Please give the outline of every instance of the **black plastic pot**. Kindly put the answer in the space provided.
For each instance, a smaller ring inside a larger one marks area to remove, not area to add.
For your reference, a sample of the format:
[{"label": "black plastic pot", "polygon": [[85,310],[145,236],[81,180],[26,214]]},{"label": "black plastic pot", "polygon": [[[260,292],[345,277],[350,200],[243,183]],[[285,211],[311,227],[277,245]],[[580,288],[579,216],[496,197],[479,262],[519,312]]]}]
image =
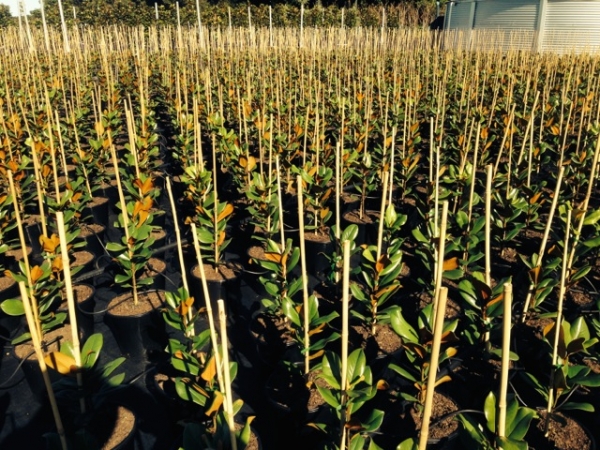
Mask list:
[{"label": "black plastic pot", "polygon": [[[115,304],[122,302],[133,302],[132,292],[114,298],[109,304],[103,320],[110,329],[122,354],[136,362],[150,361],[154,356],[162,354],[167,343],[167,335],[165,329],[165,324],[158,307],[142,313],[127,315],[118,315],[114,313]],[[157,293],[164,300],[164,291],[152,290],[151,293]],[[140,298],[148,292],[143,290],[140,294]]]},{"label": "black plastic pot", "polygon": [[106,227],[105,225],[98,223],[97,227],[97,231],[95,231],[85,224],[81,227],[84,229],[89,227],[89,233],[83,237],[79,236],[77,241],[81,241],[85,242],[85,249],[93,253],[94,255],[99,256],[103,255],[105,253],[104,244],[104,239]]},{"label": "black plastic pot", "polygon": [[305,243],[307,271],[309,274],[314,276],[321,280],[324,280],[331,264],[326,255],[331,255],[334,250],[334,245],[332,241],[328,239],[326,242],[312,240],[309,234],[305,234]]},{"label": "black plastic pot", "polygon": [[[238,273],[234,273],[230,278],[221,277],[221,279],[207,279],[208,292],[214,313],[217,314],[217,300],[224,300],[227,309],[230,314],[238,315],[240,311],[241,289],[241,278]],[[206,301],[197,265],[190,270],[189,282],[190,294],[195,298],[194,306],[199,309],[206,306]]]},{"label": "black plastic pot", "polygon": [[83,210],[82,215],[85,220],[89,218],[93,219],[93,222],[103,225],[104,227],[108,227],[109,215],[109,199],[106,197],[94,197],[94,204],[88,204]]},{"label": "black plastic pot", "polygon": [[75,299],[75,303],[77,306],[77,325],[80,336],[83,336],[83,342],[94,333],[94,320],[95,298],[95,290],[93,286],[89,285],[84,285],[91,289],[91,294],[87,298],[81,299],[77,298],[78,290],[74,288]]}]

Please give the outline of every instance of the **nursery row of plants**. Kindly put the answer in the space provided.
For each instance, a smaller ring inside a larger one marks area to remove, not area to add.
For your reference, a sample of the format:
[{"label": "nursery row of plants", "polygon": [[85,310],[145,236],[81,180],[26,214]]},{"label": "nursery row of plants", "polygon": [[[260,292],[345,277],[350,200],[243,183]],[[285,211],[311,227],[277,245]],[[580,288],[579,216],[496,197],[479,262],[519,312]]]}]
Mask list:
[{"label": "nursery row of plants", "polygon": [[[157,367],[160,396],[178,419],[173,448],[247,448],[253,417],[240,414],[244,399],[236,395],[237,354],[226,336],[245,320],[255,360],[268,374],[263,397],[294,424],[295,439],[304,448],[348,449],[479,448],[595,448],[594,413],[600,399],[598,272],[600,205],[596,182],[600,149],[600,68],[597,56],[455,51],[421,31],[315,30],[209,30],[113,28],[71,35],[69,51],[63,50],[62,36],[20,35],[13,29],[0,53],[0,253],[7,289],[1,296],[2,323],[15,349],[30,342],[39,358],[58,431],[52,442],[59,448],[75,448],[89,438],[85,423],[60,417],[91,417],[107,394],[122,383],[121,358],[98,367],[103,340],[89,314],[100,311],[126,359]],[[164,292],[165,263],[158,256],[171,248],[182,285]],[[76,286],[77,279],[93,285],[87,297]],[[58,329],[65,342],[57,349],[51,333]],[[97,264],[82,262],[85,250]]]}]

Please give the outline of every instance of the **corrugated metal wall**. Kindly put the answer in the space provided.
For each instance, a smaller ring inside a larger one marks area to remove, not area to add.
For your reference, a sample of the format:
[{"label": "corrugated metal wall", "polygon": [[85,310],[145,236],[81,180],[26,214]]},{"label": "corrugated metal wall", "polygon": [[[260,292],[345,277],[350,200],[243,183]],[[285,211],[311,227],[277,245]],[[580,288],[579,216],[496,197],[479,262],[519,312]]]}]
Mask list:
[{"label": "corrugated metal wall", "polygon": [[600,2],[596,1],[548,1],[545,13],[544,32],[541,48],[542,50],[562,52],[573,50],[583,51],[587,50],[591,51],[600,49]]},{"label": "corrugated metal wall", "polygon": [[507,0],[503,1],[488,1],[478,2],[476,6],[474,26],[475,29],[488,29],[497,31],[494,40],[489,39],[482,42],[483,47],[530,49],[533,47],[539,11],[539,0]]},{"label": "corrugated metal wall", "polygon": [[[467,47],[480,49],[505,48],[526,49],[561,52],[573,51],[600,51],[600,0],[575,1],[571,0],[546,0],[543,11],[541,6],[544,0],[476,0],[453,3],[450,22],[445,28],[453,30],[477,30],[478,34],[466,33],[464,38],[450,40],[453,44],[463,48]],[[484,38],[485,33],[479,30],[489,30],[493,38]],[[542,31],[538,38],[537,34],[538,25]]]},{"label": "corrugated metal wall", "polygon": [[454,3],[451,8],[451,13],[448,18],[450,22],[450,29],[469,30],[473,28],[473,19],[471,15],[472,2],[463,2],[459,3]]}]

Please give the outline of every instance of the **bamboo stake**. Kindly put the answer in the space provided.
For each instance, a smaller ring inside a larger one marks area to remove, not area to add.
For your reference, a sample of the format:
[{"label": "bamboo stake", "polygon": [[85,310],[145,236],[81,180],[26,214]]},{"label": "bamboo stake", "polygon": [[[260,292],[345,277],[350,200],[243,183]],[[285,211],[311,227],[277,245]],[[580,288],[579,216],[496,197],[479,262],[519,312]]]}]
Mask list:
[{"label": "bamboo stake", "polygon": [[507,282],[504,286],[504,300],[503,323],[502,354],[500,390],[498,401],[498,437],[505,437],[506,433],[507,392],[510,358],[510,349],[512,298],[512,284]]},{"label": "bamboo stake", "polygon": [[281,182],[280,164],[279,159],[279,154],[277,154],[276,159],[277,192],[278,198],[279,220],[280,237],[282,253],[286,245],[285,241],[284,222],[284,213],[282,201]]},{"label": "bamboo stake", "polygon": [[[77,316],[71,276],[71,272],[68,251],[68,245],[64,221],[64,215],[62,211],[57,211],[56,216],[60,244],[64,278],[69,317],[69,322],[71,326],[71,338],[73,346],[73,355],[77,368],[81,368],[81,354],[79,337],[77,323]],[[77,370],[77,381],[79,389],[83,389],[83,381],[81,372]],[[86,411],[85,398],[80,397],[80,410],[83,415]]]},{"label": "bamboo stake", "polygon": [[302,179],[301,175],[297,175],[297,197],[298,205],[299,227],[299,240],[300,246],[301,264],[303,291],[303,310],[304,328],[305,374],[308,374],[310,370],[309,363],[310,365],[309,350],[310,345],[309,322],[310,324],[309,309],[308,280],[306,261],[304,222],[303,192]]},{"label": "bamboo stake", "polygon": [[562,325],[564,296],[566,292],[566,286],[568,271],[568,260],[569,238],[571,222],[572,210],[567,210],[567,215],[563,254],[564,252],[559,292],[557,310],[557,315],[555,325],[555,332],[553,345],[552,362],[552,368],[550,380],[550,386],[548,398],[546,419],[545,424],[545,434],[548,435],[549,419],[553,408],[554,398],[554,382],[555,374],[558,358],[558,348]]},{"label": "bamboo stake", "polygon": [[383,237],[383,233],[385,218],[385,214],[387,195],[387,189],[389,177],[389,172],[385,171],[383,174],[383,189],[381,201],[380,213],[378,233],[377,246],[377,257],[376,261],[379,262],[382,252]]},{"label": "bamboo stake", "polygon": [[440,226],[440,231],[437,255],[435,266],[436,271],[434,280],[435,284],[433,297],[434,301],[433,309],[434,321],[435,323],[436,306],[440,293],[444,268],[445,246],[448,211],[448,201],[444,201],[442,204],[442,214]]},{"label": "bamboo stake", "polygon": [[223,299],[217,300],[221,334],[221,344],[223,360],[224,385],[225,409],[229,431],[230,441],[232,450],[237,450],[237,441],[235,431],[235,427],[232,396],[231,381],[229,365],[229,355],[228,348],[227,329],[225,309]]},{"label": "bamboo stake", "polygon": [[392,204],[393,198],[394,173],[395,157],[395,150],[396,130],[396,126],[392,126],[392,136],[390,154],[390,158],[389,181],[389,185],[388,204]]},{"label": "bamboo stake", "polygon": [[48,395],[56,427],[60,438],[62,449],[67,450],[68,447],[64,429],[49,375],[47,370],[47,366],[44,359],[44,355],[41,346],[41,336],[37,331],[34,317],[32,313],[32,306],[29,301],[30,300],[26,288],[25,283],[19,281],[19,286],[22,300],[25,312],[26,319],[31,333],[32,342]]},{"label": "bamboo stake", "polygon": [[493,175],[493,168],[490,163],[486,167],[487,172],[485,200],[485,281],[487,286],[491,287],[491,214],[492,210],[491,205],[492,183]]},{"label": "bamboo stake", "polygon": [[426,392],[426,396],[422,421],[422,425],[419,438],[419,450],[424,450],[426,449],[429,432],[429,427],[432,411],[434,392],[437,379],[437,374],[442,334],[443,333],[444,319],[447,301],[448,288],[442,287],[440,290],[439,302],[438,302],[435,320],[434,331]]},{"label": "bamboo stake", "polygon": [[32,156],[34,168],[34,173],[36,182],[35,183],[38,196],[38,203],[40,215],[40,222],[42,229],[42,233],[44,236],[48,236],[46,217],[44,208],[44,204],[45,192],[41,183],[41,171],[39,165],[39,161],[35,147],[36,144],[32,136],[30,135],[31,142]]},{"label": "bamboo stake", "polygon": [[343,264],[342,287],[342,326],[341,343],[342,347],[341,352],[341,401],[342,407],[340,427],[342,431],[341,448],[345,448],[345,442],[346,438],[345,434],[346,414],[345,406],[347,399],[346,389],[347,389],[348,346],[349,328],[349,296],[350,260],[351,256],[350,251],[350,240],[343,241]]},{"label": "bamboo stake", "polygon": [[583,203],[579,209],[583,211],[579,220],[577,229],[574,234],[573,244],[569,260],[569,270],[571,269],[574,260],[577,247],[585,219],[592,191],[595,185],[597,168],[600,156],[600,136],[597,140],[595,150],[593,162],[591,167],[587,193]]},{"label": "bamboo stake", "polygon": [[217,375],[220,391],[223,392],[224,386],[224,382],[221,367],[221,359],[218,350],[218,343],[217,334],[214,321],[212,305],[205,274],[203,264],[199,242],[197,235],[197,231],[195,223],[191,222],[191,226],[193,239],[197,260],[203,292],[211,336],[211,342],[215,352],[215,360],[217,368]]},{"label": "bamboo stake", "polygon": [[[172,190],[170,178],[167,176],[165,180],[172,213],[176,239],[182,283],[184,289],[187,295],[189,295],[189,287],[187,279],[187,273],[184,260],[183,249],[176,207]],[[190,308],[187,315],[188,321],[191,321],[193,317],[193,313]],[[196,335],[193,328],[186,334],[190,337]]]},{"label": "bamboo stake", "polygon": [[[9,182],[9,186],[15,212],[15,216],[17,224],[17,228],[25,266],[25,273],[29,287],[33,290],[33,285],[27,249],[21,216],[20,214],[18,200],[14,182],[13,174],[11,170],[7,171]],[[37,298],[31,297],[34,322],[38,328],[37,329],[38,335],[42,337],[42,330],[39,321]]]},{"label": "bamboo stake", "polygon": [[[547,242],[549,236],[554,215],[560,194],[560,190],[565,168],[563,165],[560,169],[554,194],[554,196],[545,230],[541,244],[535,268],[538,270],[541,268]],[[525,322],[533,294],[534,290],[534,283],[530,283],[530,285],[523,309],[522,322]]]}]

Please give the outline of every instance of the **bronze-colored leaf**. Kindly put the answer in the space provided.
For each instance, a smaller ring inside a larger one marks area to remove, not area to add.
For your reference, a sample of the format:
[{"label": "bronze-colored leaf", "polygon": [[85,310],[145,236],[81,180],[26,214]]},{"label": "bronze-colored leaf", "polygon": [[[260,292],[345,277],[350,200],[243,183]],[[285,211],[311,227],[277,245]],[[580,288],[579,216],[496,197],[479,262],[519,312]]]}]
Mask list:
[{"label": "bronze-colored leaf", "polygon": [[458,258],[459,257],[454,257],[444,261],[443,266],[443,270],[445,271],[454,270],[458,268],[459,267]]},{"label": "bronze-colored leaf", "polygon": [[234,209],[234,208],[233,204],[229,203],[228,202],[222,212],[218,215],[217,220],[217,222],[219,222],[233,213]]},{"label": "bronze-colored leaf", "polygon": [[44,357],[47,366],[53,369],[63,375],[67,375],[71,374],[75,372],[77,367],[74,358],[65,354],[58,352],[51,352]]}]

